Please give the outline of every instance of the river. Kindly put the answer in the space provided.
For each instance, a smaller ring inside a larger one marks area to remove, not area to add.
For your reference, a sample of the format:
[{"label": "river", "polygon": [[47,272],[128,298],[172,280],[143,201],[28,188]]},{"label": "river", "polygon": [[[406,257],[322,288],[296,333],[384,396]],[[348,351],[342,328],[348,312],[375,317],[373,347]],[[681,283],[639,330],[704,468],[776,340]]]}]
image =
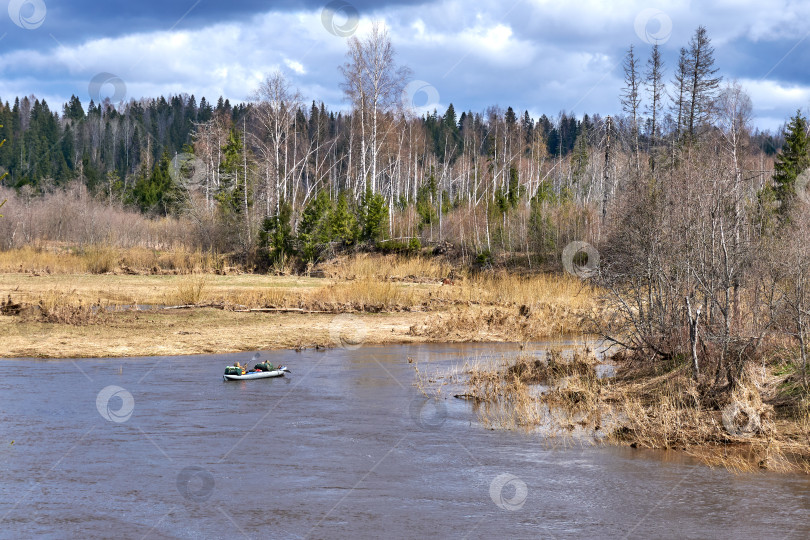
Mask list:
[{"label": "river", "polygon": [[465,358],[510,353],[514,345],[477,344],[370,347],[347,349],[263,352],[261,359],[288,365],[293,373],[283,378],[224,383],[221,376],[225,364],[250,359],[252,354],[155,358],[52,360],[3,360],[0,398],[0,538],[370,538],[676,537],[681,538],[810,538],[810,478],[763,473],[738,475],[706,467],[679,454],[577,444],[553,445],[537,434],[488,430],[479,424],[469,402],[450,398],[436,402],[426,400],[414,386],[414,370],[407,357],[418,358],[420,369],[451,369]]}]

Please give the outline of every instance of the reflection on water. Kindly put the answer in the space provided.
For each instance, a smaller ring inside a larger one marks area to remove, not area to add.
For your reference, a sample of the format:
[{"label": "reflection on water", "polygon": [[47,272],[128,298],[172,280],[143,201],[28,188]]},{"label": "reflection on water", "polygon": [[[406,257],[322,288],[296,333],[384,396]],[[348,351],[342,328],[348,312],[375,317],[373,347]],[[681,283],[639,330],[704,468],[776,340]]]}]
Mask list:
[{"label": "reflection on water", "polygon": [[470,402],[455,399],[427,400],[413,387],[415,369],[407,357],[418,358],[420,369],[449,372],[471,357],[497,359],[518,349],[509,345],[423,345],[320,351],[262,353],[263,359],[288,365],[294,374],[281,379],[221,382],[224,365],[251,359],[252,354],[166,358],[57,361],[4,361],[0,392],[0,537],[82,537],[229,538],[242,536],[267,538],[332,537],[533,537],[537,536],[728,537],[810,537],[809,481],[805,478],[769,474],[737,475],[699,465],[682,454],[584,446],[554,446],[536,435],[488,430],[478,424]]}]

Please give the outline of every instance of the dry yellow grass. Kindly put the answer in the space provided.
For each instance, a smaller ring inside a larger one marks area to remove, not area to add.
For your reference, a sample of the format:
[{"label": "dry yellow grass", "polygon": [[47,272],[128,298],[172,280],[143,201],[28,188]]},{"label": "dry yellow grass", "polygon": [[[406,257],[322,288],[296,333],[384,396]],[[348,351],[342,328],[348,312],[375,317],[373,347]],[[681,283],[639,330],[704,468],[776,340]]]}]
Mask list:
[{"label": "dry yellow grass", "polygon": [[386,281],[380,281],[373,278],[366,277],[361,280],[337,283],[313,293],[325,302],[343,304],[357,304],[361,306],[377,306],[388,308],[400,305],[412,305],[416,299],[416,294],[411,287]]},{"label": "dry yellow grass", "polygon": [[324,280],[244,274],[236,275],[199,274],[193,275],[136,275],[46,274],[39,275],[25,274],[0,274],[0,297],[5,298],[10,295],[14,301],[29,304],[36,304],[50,291],[72,294],[64,299],[72,303],[80,302],[84,304],[103,303],[110,305],[146,304],[150,305],[183,304],[189,299],[187,294],[181,295],[181,290],[188,290],[202,279],[204,286],[198,293],[207,302],[227,302],[239,303],[239,299],[253,297],[259,299],[268,294],[286,296],[325,286]]},{"label": "dry yellow grass", "polygon": [[467,371],[467,395],[473,398],[478,405],[476,409],[480,420],[486,425],[506,429],[534,429],[540,427],[546,435],[568,435],[576,426],[599,425],[602,411],[597,406],[601,383],[596,376],[596,359],[586,351],[574,350],[571,355],[565,355],[558,351],[549,351],[543,359],[533,355],[521,355],[513,360],[503,360],[500,365],[484,364],[473,364]]},{"label": "dry yellow grass", "polygon": [[744,385],[726,397],[702,394],[689,376],[688,366],[657,377],[635,371],[627,372],[615,379],[597,379],[594,372],[595,359],[576,352],[569,358],[550,353],[545,360],[522,356],[515,360],[495,365],[474,366],[466,371],[469,395],[476,400],[479,417],[484,424],[505,429],[541,429],[545,435],[570,435],[578,432],[580,440],[596,442],[604,441],[641,448],[680,450],[712,466],[721,466],[733,471],[748,471],[763,469],[779,472],[810,472],[810,435],[807,411],[802,410],[789,418],[783,416],[779,422],[773,421],[773,408],[762,402],[762,393],[767,391],[755,374],[749,374]]},{"label": "dry yellow grass", "polygon": [[202,303],[205,298],[206,290],[210,280],[210,277],[204,274],[197,274],[183,278],[177,283],[175,292],[168,295],[164,303],[171,305],[194,305]]},{"label": "dry yellow grass", "polygon": [[[119,313],[104,318],[93,315],[110,309],[134,306],[214,305],[227,309],[296,309],[313,312],[338,313],[415,312],[416,316],[408,317],[408,341],[518,341],[584,331],[581,325],[595,301],[592,290],[565,276],[516,277],[505,274],[467,276],[438,259],[411,257],[358,255],[335,262],[328,278],[222,273],[216,266],[222,262],[211,255],[179,251],[167,254],[138,248],[123,250],[93,246],[81,250],[51,245],[48,249],[25,248],[0,254],[0,298],[30,306],[47,306],[48,317],[28,317],[26,329],[38,321],[64,325],[89,324],[102,328],[115,326]],[[18,334],[20,348],[40,356],[53,354],[33,343],[26,346],[24,334]],[[58,349],[73,356],[84,352]],[[148,354],[148,349],[134,352]]]},{"label": "dry yellow grass", "polygon": [[[0,355],[8,358],[29,357],[52,358],[155,356],[218,353],[321,346],[336,347],[334,331],[337,314],[265,313],[243,313],[211,308],[190,310],[150,311],[128,311],[112,313],[97,324],[71,324],[45,322],[36,318],[0,316],[0,335],[4,344]],[[399,343],[425,341],[408,334],[408,329],[421,314],[415,313],[357,314],[353,322],[363,328],[364,344]]]},{"label": "dry yellow grass", "polygon": [[364,279],[387,280],[394,278],[406,278],[410,277],[439,280],[448,277],[453,271],[453,267],[448,263],[440,259],[423,257],[413,257],[394,255],[383,256],[363,253],[335,260],[322,266],[323,271],[331,277],[346,279]]},{"label": "dry yellow grass", "polygon": [[0,272],[5,273],[75,274],[80,273],[101,274],[111,272],[159,273],[164,272],[189,273],[221,270],[225,264],[222,258],[210,253],[180,249],[165,252],[136,247],[125,249],[94,245],[79,248],[51,243],[45,246],[27,246],[17,249],[0,252]]},{"label": "dry yellow grass", "polygon": [[525,305],[529,307],[548,305],[564,305],[574,309],[592,307],[597,291],[588,283],[567,274],[540,274],[528,276],[515,275],[504,272],[497,272],[475,275],[461,281],[457,290],[450,289],[447,294],[451,298],[471,302],[505,305]]}]

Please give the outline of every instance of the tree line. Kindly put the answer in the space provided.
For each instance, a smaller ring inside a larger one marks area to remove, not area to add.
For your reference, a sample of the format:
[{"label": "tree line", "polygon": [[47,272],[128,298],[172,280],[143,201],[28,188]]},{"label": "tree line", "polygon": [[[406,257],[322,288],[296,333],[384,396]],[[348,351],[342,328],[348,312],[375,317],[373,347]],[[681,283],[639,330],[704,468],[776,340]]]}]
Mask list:
[{"label": "tree line", "polygon": [[[140,100],[118,105],[91,102],[86,112],[75,95],[58,114],[32,95],[0,106],[0,135],[10,142],[0,149],[0,164],[8,174],[2,183],[23,193],[44,194],[74,181],[85,185],[93,196],[152,215],[185,216],[200,227],[210,248],[248,253],[258,248],[275,256],[304,253],[313,261],[333,243],[443,241],[458,243],[469,254],[487,261],[496,253],[524,253],[529,264],[554,261],[571,240],[601,238],[617,215],[625,179],[641,177],[644,168],[674,171],[683,146],[719,135],[722,120],[711,112],[716,99],[733,91],[720,88],[706,30],[701,28],[684,50],[669,84],[657,45],[643,68],[632,47],[625,60],[626,90],[622,96],[624,114],[609,117],[562,112],[551,118],[494,106],[482,112],[464,111],[459,116],[451,103],[444,112],[417,116],[402,95],[410,70],[399,64],[385,27],[376,24],[367,36],[349,39],[345,63],[340,66],[348,111],[331,111],[322,103],[306,100],[281,73],[270,74],[245,103],[234,106],[221,97],[216,104],[185,95]],[[771,163],[782,136],[756,132],[745,124],[745,159],[759,161],[758,187],[769,185]],[[319,222],[317,234],[308,231],[311,221]],[[315,242],[321,250],[299,245]],[[286,229],[281,245],[272,245]]]}]

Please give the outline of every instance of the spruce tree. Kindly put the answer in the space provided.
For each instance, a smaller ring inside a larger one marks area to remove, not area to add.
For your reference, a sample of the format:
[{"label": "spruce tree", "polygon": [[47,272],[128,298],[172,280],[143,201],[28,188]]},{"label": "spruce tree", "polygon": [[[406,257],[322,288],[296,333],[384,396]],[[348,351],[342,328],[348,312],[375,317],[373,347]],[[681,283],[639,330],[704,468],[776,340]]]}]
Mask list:
[{"label": "spruce tree", "polygon": [[781,151],[777,156],[774,166],[775,172],[773,178],[776,198],[780,203],[780,214],[786,217],[796,195],[796,180],[799,175],[810,167],[810,142],[808,138],[808,128],[807,119],[798,111],[786,128],[784,133],[785,141]]},{"label": "spruce tree", "polygon": [[133,188],[133,197],[142,211],[150,211],[161,214],[168,215],[179,208],[179,192],[169,172],[170,162],[168,154],[164,151],[159,162],[148,176],[143,172]]},{"label": "spruce tree", "polygon": [[266,255],[271,263],[283,261],[287,257],[295,253],[294,244],[295,239],[293,233],[291,224],[292,218],[292,207],[288,202],[282,201],[279,206],[279,213],[273,216],[264,219],[259,235],[259,244],[260,248]]},{"label": "spruce tree", "polygon": [[330,241],[331,237],[330,223],[331,203],[327,190],[320,190],[316,196],[309,201],[302,214],[298,229],[298,238],[301,248],[301,253],[305,262],[315,262],[320,246]]},{"label": "spruce tree", "polygon": [[345,192],[341,192],[338,197],[338,200],[334,210],[331,214],[330,219],[330,226],[331,236],[333,240],[342,242],[345,246],[351,244],[357,239],[357,223],[354,215],[351,211],[349,207],[348,199]]},{"label": "spruce tree", "polygon": [[361,202],[361,239],[368,242],[376,242],[383,239],[387,227],[388,219],[388,208],[381,193],[373,193],[369,184]]},{"label": "spruce tree", "polygon": [[685,119],[688,135],[691,141],[695,140],[699,129],[708,124],[713,112],[714,103],[718,87],[723,77],[714,77],[719,69],[714,67],[714,50],[705,27],[699,26],[694,35],[690,41],[687,60],[688,64],[688,84],[686,88],[688,103],[688,109]]}]

